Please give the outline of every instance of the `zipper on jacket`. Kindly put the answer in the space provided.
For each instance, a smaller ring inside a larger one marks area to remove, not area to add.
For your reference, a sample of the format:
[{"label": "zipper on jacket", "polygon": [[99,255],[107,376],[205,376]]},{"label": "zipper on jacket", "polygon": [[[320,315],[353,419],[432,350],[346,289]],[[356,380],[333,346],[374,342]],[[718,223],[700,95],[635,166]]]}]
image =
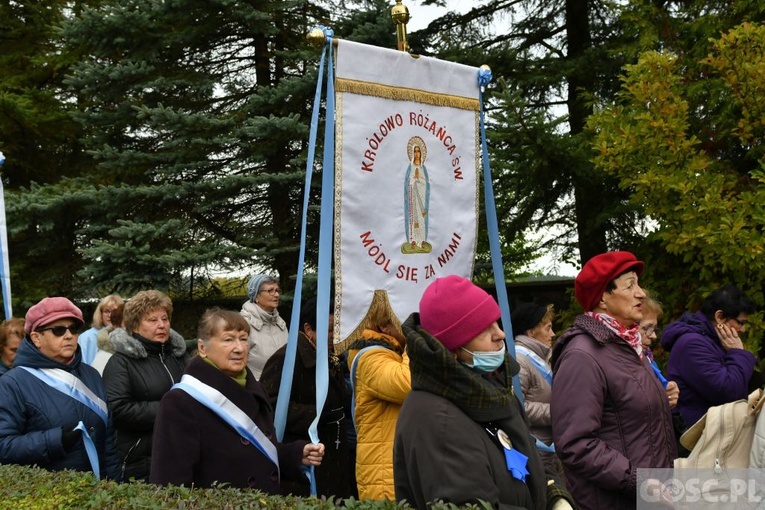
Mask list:
[{"label": "zipper on jacket", "polygon": [[169,369],[166,365],[164,361],[164,354],[160,352],[159,357],[161,362],[163,366],[168,374],[169,378],[170,378],[171,386],[175,384],[176,381],[174,379]]},{"label": "zipper on jacket", "polygon": [[723,471],[720,463],[720,458],[722,458],[724,452],[721,451],[724,437],[723,434],[724,429],[724,425],[726,421],[726,413],[722,412],[718,430],[719,437],[718,448],[716,453],[717,455],[714,460],[714,473],[719,474]]},{"label": "zipper on jacket", "polygon": [[134,445],[131,446],[126,455],[122,463],[121,468],[122,479],[125,480],[125,472],[127,463],[130,456],[133,451],[137,448],[140,443],[142,439],[143,438],[139,438]]}]

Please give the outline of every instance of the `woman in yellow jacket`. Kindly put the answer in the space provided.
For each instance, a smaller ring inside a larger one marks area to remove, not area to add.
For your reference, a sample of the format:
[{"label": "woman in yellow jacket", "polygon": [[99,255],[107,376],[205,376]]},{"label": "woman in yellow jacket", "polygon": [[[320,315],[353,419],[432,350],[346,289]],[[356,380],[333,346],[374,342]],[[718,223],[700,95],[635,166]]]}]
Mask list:
[{"label": "woman in yellow jacket", "polygon": [[409,359],[405,351],[405,339],[398,324],[389,314],[381,313],[379,318],[372,318],[373,329],[365,329],[354,343],[350,346],[348,359],[354,391],[354,419],[357,432],[356,461],[356,471],[359,499],[386,499],[395,500],[393,472],[393,443],[397,418],[404,400],[411,388]]}]

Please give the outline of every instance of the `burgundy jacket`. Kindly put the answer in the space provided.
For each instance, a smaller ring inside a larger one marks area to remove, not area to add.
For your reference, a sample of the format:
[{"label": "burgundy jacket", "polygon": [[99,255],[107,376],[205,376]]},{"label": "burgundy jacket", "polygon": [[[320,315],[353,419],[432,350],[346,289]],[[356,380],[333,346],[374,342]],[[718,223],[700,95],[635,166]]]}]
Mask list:
[{"label": "burgundy jacket", "polygon": [[635,350],[596,319],[580,314],[569,329],[561,335],[553,348],[552,363],[554,374],[551,405],[553,435],[556,451],[564,466],[570,491],[581,509],[634,509],[636,505],[636,468],[671,468],[677,453],[670,409],[665,391],[645,358],[641,360]]},{"label": "burgundy jacket", "polygon": [[[215,482],[225,483],[237,488],[253,488],[272,494],[280,494],[280,479],[276,468],[267,457],[215,414],[181,389],[171,389],[162,399],[155,425],[150,478],[150,482],[163,485],[172,484],[208,488]],[[306,440],[283,444],[276,442],[272,410],[266,392],[248,369],[245,387],[241,387],[235,380],[199,358],[193,358],[185,372],[218,390],[248,415],[265,434],[276,443],[282,478],[298,479],[302,476],[301,467],[302,455]]]}]

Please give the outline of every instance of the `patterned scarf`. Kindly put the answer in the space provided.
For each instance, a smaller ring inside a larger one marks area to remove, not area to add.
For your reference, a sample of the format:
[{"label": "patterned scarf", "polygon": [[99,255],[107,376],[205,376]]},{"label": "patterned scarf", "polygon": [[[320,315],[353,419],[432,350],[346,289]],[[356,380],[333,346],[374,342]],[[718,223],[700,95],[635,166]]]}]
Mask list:
[{"label": "patterned scarf", "polygon": [[604,313],[586,312],[587,315],[597,320],[618,336],[627,342],[636,352],[642,361],[644,355],[641,340],[638,323],[629,328],[625,328],[622,324],[612,317]]},{"label": "patterned scarf", "polygon": [[483,423],[500,420],[519,413],[517,400],[513,392],[512,379],[507,375],[510,369],[511,358],[507,356],[504,366],[496,373],[488,375],[481,375],[462,364],[435,338],[417,325],[405,323],[407,336],[407,352],[410,358],[410,366],[412,389],[428,391],[451,401],[473,420]]}]

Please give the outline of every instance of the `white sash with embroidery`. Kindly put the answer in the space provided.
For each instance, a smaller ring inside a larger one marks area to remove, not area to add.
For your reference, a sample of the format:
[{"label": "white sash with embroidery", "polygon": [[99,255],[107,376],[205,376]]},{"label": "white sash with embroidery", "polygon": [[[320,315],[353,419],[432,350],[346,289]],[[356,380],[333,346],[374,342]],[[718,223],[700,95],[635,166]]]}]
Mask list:
[{"label": "white sash with embroidery", "polygon": [[184,374],[179,383],[175,384],[171,389],[180,389],[184,391],[204,406],[212,411],[217,415],[227,424],[256,447],[279,469],[278,454],[275,444],[263,433],[249,416],[219,391],[190,375]]}]

